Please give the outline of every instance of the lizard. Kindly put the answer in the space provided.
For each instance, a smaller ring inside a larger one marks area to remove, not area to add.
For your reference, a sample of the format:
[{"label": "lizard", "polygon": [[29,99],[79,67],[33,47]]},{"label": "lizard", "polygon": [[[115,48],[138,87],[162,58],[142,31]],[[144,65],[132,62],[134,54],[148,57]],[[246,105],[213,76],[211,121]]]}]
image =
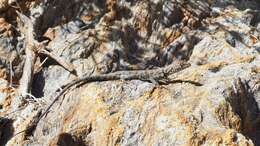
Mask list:
[{"label": "lizard", "polygon": [[61,87],[63,90],[72,86],[76,84],[84,84],[90,82],[100,81],[119,80],[149,80],[153,79],[158,81],[161,79],[167,78],[170,74],[176,73],[188,67],[190,67],[190,63],[184,61],[180,61],[178,60],[173,63],[172,64],[165,67],[160,68],[156,69],[144,70],[136,70],[120,71],[104,74],[95,75],[89,76],[90,75],[83,76],[74,80],[69,83],[62,86]]},{"label": "lizard", "polygon": [[105,74],[91,75],[87,75],[80,77],[62,86],[58,89],[56,91],[57,93],[60,89],[61,90],[54,98],[53,100],[43,113],[41,116],[41,118],[45,115],[52,106],[58,99],[63,93],[73,86],[78,84],[82,85],[87,83],[99,81],[123,80],[135,80],[158,81],[163,79],[167,79],[169,75],[176,73],[187,68],[191,66],[191,64],[185,61],[177,60],[170,65],[168,65],[168,66],[156,69],[144,70],[139,70],[123,71],[119,71]]}]

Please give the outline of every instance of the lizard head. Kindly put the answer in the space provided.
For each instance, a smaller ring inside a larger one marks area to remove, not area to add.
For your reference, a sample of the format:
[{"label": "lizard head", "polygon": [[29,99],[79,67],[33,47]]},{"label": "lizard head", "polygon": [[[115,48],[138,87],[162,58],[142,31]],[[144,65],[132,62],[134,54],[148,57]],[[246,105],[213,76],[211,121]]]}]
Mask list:
[{"label": "lizard head", "polygon": [[171,74],[177,72],[178,72],[191,66],[191,64],[185,61],[179,60],[174,61],[171,65],[170,65],[165,68],[164,73],[167,74]]}]

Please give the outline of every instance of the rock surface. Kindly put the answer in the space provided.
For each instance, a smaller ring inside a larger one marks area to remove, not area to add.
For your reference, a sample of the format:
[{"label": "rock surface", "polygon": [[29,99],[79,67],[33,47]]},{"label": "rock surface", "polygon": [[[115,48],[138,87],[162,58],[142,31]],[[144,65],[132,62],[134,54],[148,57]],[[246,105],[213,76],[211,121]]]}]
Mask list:
[{"label": "rock surface", "polygon": [[[0,145],[14,146],[19,145],[33,146],[44,145],[57,146],[118,145],[211,145],[260,145],[260,54],[260,19],[259,15],[260,5],[257,1],[218,0],[214,1],[206,0],[197,1],[193,0],[149,0],[145,1],[127,0],[97,0],[85,1],[53,0],[39,1],[35,0],[14,2],[10,1],[0,0]],[[95,68],[94,74],[107,73],[122,70],[134,70],[155,68],[169,65],[177,59],[181,59],[192,63],[190,67],[169,77],[176,82],[166,85],[158,85],[151,82],[136,80],[126,81],[122,80],[116,81],[93,82],[69,90],[54,104],[46,116],[42,118],[34,129],[26,130],[46,107],[50,104],[57,89],[79,76],[89,73]],[[16,7],[36,22],[38,40],[48,40],[47,47],[49,51],[70,63],[76,68],[76,74],[72,74],[62,67],[58,63],[44,55],[40,55],[35,64],[36,68],[30,95],[27,99],[16,96],[25,56],[24,51],[24,37],[19,29],[19,20],[15,12]]]}]

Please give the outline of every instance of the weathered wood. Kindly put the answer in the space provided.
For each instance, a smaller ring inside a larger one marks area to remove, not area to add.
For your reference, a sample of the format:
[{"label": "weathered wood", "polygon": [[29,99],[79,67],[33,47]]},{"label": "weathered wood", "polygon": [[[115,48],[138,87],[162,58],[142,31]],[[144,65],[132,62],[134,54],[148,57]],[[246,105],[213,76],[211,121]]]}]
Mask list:
[{"label": "weathered wood", "polygon": [[17,13],[18,15],[23,24],[23,29],[20,29],[23,31],[25,39],[25,50],[26,56],[25,63],[23,68],[23,72],[22,76],[20,80],[20,86],[19,84],[18,94],[24,97],[27,96],[28,93],[30,93],[33,76],[34,70],[34,65],[37,57],[35,51],[35,46],[34,41],[35,43],[34,34],[34,30],[32,21],[26,16],[18,12]]},{"label": "weathered wood", "polygon": [[19,96],[20,95],[24,97],[27,96],[28,93],[30,93],[31,87],[33,76],[34,70],[34,66],[36,59],[36,55],[34,51],[33,51],[29,48],[27,48],[26,51],[26,58],[23,70],[23,72],[22,76],[20,80],[19,92]]},{"label": "weathered wood", "polygon": [[40,49],[38,53],[44,54],[45,55],[53,59],[54,60],[65,69],[74,74],[76,73],[76,71],[73,65],[67,62],[62,58],[44,49]]}]

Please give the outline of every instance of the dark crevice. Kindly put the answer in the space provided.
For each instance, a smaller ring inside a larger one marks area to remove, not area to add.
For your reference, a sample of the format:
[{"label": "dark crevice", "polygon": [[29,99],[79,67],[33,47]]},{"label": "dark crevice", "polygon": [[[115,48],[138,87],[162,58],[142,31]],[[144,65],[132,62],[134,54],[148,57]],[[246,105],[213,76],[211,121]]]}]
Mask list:
[{"label": "dark crevice", "polygon": [[260,10],[259,10],[257,11],[250,12],[253,16],[252,20],[250,21],[250,25],[253,26],[257,27],[257,26],[260,22],[260,14],[259,16]]},{"label": "dark crevice", "polygon": [[7,142],[12,138],[14,131],[13,124],[13,120],[6,118],[1,118],[0,116],[0,145],[2,146],[6,145]]},{"label": "dark crevice", "polygon": [[45,80],[42,69],[41,71],[35,74],[34,75],[33,79],[32,86],[33,87],[31,91],[33,96],[37,97],[35,98],[40,98],[44,96],[44,91],[43,91],[45,84]]},{"label": "dark crevice", "polygon": [[68,133],[63,133],[59,135],[57,143],[57,146],[86,146],[84,142],[80,139]]},{"label": "dark crevice", "polygon": [[234,85],[234,90],[232,93],[232,99],[228,99],[231,105],[233,110],[241,119],[241,133],[251,139],[256,145],[260,145],[259,132],[260,134],[260,110],[257,103],[253,93],[252,93],[247,81],[243,80],[239,78],[235,80]]}]

